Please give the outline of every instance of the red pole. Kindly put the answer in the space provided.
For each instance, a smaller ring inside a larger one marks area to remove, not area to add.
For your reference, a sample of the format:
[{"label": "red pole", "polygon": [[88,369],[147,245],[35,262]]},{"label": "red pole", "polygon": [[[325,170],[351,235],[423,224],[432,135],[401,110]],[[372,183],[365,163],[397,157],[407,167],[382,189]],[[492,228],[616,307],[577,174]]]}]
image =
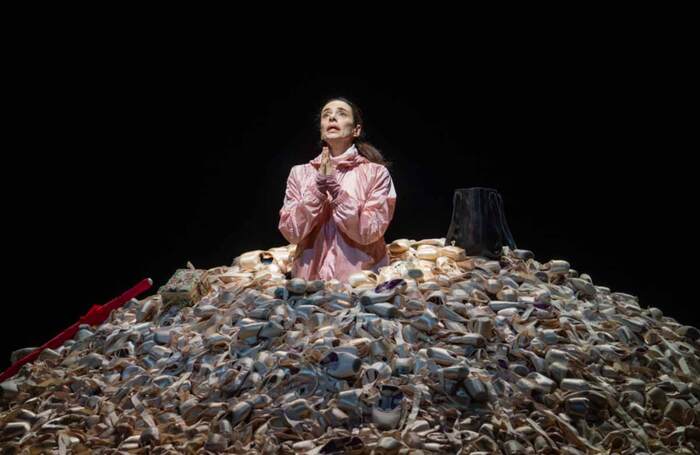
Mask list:
[{"label": "red pole", "polygon": [[120,307],[133,298],[149,289],[153,283],[150,278],[146,278],[122,294],[103,305],[93,305],[88,312],[75,323],[44,344],[13,364],[0,375],[0,383],[15,375],[23,365],[36,359],[44,349],[60,347],[65,341],[73,338],[77,332],[81,324],[98,325],[108,318],[111,312]]}]

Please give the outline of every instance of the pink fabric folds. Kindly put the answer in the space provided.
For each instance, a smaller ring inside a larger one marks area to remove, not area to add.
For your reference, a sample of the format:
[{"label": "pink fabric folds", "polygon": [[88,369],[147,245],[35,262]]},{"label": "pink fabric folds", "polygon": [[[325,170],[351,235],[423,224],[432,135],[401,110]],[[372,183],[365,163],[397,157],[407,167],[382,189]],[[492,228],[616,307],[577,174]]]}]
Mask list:
[{"label": "pink fabric folds", "polygon": [[345,282],[352,273],[362,270],[371,270],[375,272],[381,267],[389,264],[389,257],[383,236],[393,216],[396,202],[396,194],[393,182],[386,166],[371,162],[361,155],[354,144],[338,157],[330,157],[336,169],[331,176],[326,178],[319,176],[321,154],[306,164],[293,166],[288,177],[283,206],[280,210],[279,230],[289,243],[296,244],[298,254],[292,265],[292,276],[308,279],[337,279]]}]

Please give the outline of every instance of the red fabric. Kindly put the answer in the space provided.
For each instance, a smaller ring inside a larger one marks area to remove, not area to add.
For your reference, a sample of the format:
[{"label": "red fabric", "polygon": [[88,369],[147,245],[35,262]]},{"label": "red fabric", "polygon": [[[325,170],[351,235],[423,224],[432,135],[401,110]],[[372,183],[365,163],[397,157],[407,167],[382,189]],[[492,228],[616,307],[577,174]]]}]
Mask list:
[{"label": "red fabric", "polygon": [[152,279],[146,278],[133,287],[104,305],[100,305],[94,304],[87,313],[83,316],[75,323],[67,328],[49,341],[26,356],[14,363],[0,375],[0,383],[15,375],[23,365],[36,359],[44,349],[51,348],[56,348],[62,345],[64,342],[73,338],[82,324],[98,325],[105,321],[113,310],[120,307],[133,298],[149,289],[152,285]]}]

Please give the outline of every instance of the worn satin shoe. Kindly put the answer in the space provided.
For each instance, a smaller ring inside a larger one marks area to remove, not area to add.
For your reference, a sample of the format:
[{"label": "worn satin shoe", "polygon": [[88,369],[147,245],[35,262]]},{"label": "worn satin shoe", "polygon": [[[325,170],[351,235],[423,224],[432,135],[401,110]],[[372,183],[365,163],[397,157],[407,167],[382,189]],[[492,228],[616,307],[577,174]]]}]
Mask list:
[{"label": "worn satin shoe", "polygon": [[331,351],[321,360],[321,364],[325,367],[328,374],[336,378],[343,379],[355,376],[359,371],[362,363],[360,358],[350,353],[341,351],[339,352]]},{"label": "worn satin shoe", "polygon": [[396,428],[400,420],[402,411],[402,406],[404,395],[398,387],[386,384],[381,386],[380,393],[376,403],[372,409],[372,415],[374,424],[381,430],[386,430]]}]

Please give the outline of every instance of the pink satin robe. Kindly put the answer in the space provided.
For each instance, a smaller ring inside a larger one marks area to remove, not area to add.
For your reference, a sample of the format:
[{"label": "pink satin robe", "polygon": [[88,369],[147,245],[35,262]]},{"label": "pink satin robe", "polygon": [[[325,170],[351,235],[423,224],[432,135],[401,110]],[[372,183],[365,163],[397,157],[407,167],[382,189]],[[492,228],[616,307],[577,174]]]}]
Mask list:
[{"label": "pink satin robe", "polygon": [[303,251],[292,263],[292,277],[329,280],[333,277],[345,283],[351,274],[361,270],[370,270],[377,272],[379,268],[389,264],[389,257],[383,236],[394,214],[396,198],[396,192],[389,172],[385,166],[371,162],[361,155],[354,144],[342,154],[331,159],[335,167],[335,177],[340,186],[338,197],[334,200],[328,192],[322,193],[318,190],[315,180],[320,168],[321,154],[306,164],[293,166],[288,177],[283,206],[280,210],[279,230],[287,241]]}]

